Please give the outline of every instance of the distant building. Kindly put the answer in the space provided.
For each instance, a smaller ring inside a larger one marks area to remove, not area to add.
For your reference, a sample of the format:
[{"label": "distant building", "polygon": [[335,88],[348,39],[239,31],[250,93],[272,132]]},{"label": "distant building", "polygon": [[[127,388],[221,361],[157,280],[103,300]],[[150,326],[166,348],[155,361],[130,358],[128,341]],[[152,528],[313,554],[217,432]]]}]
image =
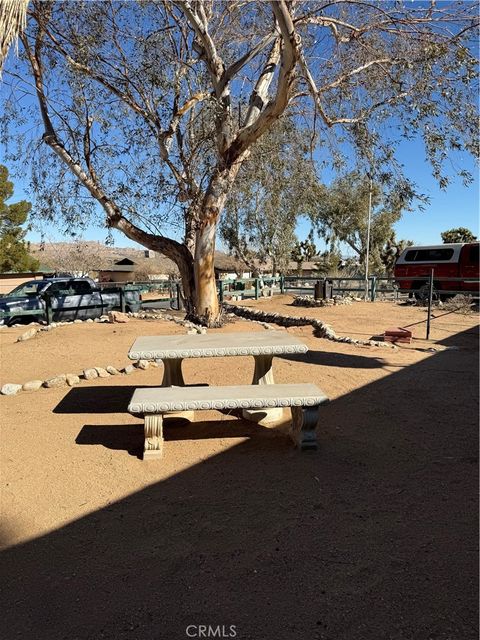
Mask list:
[{"label": "distant building", "polygon": [[38,270],[34,272],[10,272],[0,273],[0,295],[4,295],[8,293],[18,286],[32,280],[40,280],[46,277],[51,277],[55,275],[54,271],[49,267],[44,265],[40,265]]},{"label": "distant building", "polygon": [[251,272],[246,270],[249,268],[241,261],[229,255],[217,251],[215,254],[214,264],[215,278],[224,280],[229,279],[244,278],[248,278],[251,276]]},{"label": "distant building", "polygon": [[114,262],[113,262],[111,266],[98,270],[98,282],[131,282],[135,280],[135,271],[136,263],[132,260],[128,258],[123,258]]}]

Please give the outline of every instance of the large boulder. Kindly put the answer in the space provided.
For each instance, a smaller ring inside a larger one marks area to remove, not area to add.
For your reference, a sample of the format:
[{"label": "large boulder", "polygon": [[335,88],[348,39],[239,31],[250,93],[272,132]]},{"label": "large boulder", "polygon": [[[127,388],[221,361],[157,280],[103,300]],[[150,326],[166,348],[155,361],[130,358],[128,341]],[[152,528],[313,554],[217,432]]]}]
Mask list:
[{"label": "large boulder", "polygon": [[124,323],[129,322],[129,320],[128,316],[124,313],[117,311],[110,311],[108,314],[108,318],[110,323]]}]

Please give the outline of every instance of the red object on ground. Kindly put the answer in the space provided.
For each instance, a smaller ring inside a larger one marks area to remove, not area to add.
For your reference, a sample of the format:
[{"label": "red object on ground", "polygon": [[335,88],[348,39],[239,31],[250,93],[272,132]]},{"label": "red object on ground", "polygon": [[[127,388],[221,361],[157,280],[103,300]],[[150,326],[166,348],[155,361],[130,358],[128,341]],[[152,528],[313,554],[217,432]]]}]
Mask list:
[{"label": "red object on ground", "polygon": [[397,327],[387,329],[384,333],[384,341],[395,342],[410,343],[412,336],[412,332],[406,329]]}]

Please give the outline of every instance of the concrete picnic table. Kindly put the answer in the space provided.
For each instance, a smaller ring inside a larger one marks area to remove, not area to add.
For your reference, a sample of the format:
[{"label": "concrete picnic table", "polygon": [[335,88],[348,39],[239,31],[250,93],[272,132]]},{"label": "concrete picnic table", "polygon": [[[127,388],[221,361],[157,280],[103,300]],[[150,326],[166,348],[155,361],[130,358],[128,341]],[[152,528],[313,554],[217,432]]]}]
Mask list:
[{"label": "concrete picnic table", "polygon": [[[164,368],[162,387],[175,386],[186,386],[182,372],[182,361],[186,358],[225,357],[226,356],[253,356],[255,363],[252,385],[274,384],[272,362],[274,355],[306,353],[308,346],[287,332],[270,330],[259,332],[250,332],[176,335],[164,336],[160,335],[136,338],[127,356],[133,360],[162,360]],[[280,409],[267,409],[262,412],[247,410],[243,411],[244,418],[254,421],[274,422],[282,418],[284,412]],[[193,419],[191,411],[188,416]]]},{"label": "concrete picnic table", "polygon": [[185,335],[155,336],[141,337],[137,338],[128,353],[128,357],[133,360],[162,360],[164,367],[162,386],[185,386],[181,366],[183,359],[188,358],[221,357],[228,356],[254,356],[255,365],[252,384],[273,384],[272,360],[275,355],[304,353],[308,351],[307,345],[297,338],[284,331],[270,331]]}]

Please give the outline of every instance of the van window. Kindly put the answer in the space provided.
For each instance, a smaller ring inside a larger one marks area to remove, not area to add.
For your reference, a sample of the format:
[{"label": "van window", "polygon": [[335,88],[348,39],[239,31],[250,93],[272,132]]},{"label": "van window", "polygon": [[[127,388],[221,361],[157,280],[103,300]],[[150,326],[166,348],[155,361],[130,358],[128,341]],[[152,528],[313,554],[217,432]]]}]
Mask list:
[{"label": "van window", "polygon": [[480,244],[479,246],[478,244],[471,247],[470,250],[467,262],[468,264],[477,265],[478,265],[479,261],[479,252]]},{"label": "van window", "polygon": [[409,250],[405,256],[405,262],[418,262],[422,261],[427,262],[436,262],[447,261],[451,259],[454,253],[453,248],[432,248],[430,249]]}]

